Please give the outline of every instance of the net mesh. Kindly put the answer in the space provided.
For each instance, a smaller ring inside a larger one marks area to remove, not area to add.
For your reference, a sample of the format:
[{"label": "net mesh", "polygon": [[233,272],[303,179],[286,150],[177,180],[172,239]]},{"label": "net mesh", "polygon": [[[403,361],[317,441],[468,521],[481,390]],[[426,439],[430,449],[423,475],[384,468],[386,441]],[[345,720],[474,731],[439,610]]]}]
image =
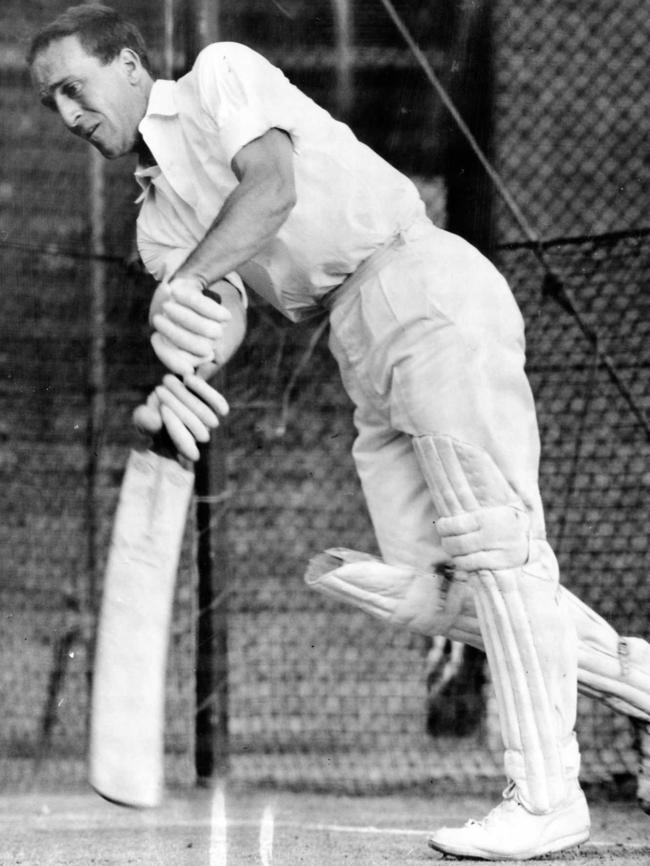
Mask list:
[{"label": "net mesh", "polygon": [[[86,151],[34,104],[27,78],[17,65],[26,33],[46,19],[41,3],[8,3],[1,83],[3,174],[0,184],[3,379],[0,383],[0,477],[3,486],[0,650],[2,654],[0,760],[5,785],[52,784],[83,778],[92,638],[111,521],[128,448],[138,444],[129,413],[160,375],[147,344],[146,316],[152,283],[124,261],[132,254],[134,188],[126,165],[105,165],[100,208],[105,259],[91,259],[94,206],[88,195],[94,168]],[[451,781],[465,786],[500,776],[501,754],[491,687],[481,654],[467,650],[455,680],[432,702],[427,690],[431,641],[386,628],[363,614],[322,599],[304,585],[302,577],[308,557],[332,545],[377,552],[350,455],[354,433],[350,409],[323,334],[313,347],[317,324],[292,326],[258,301],[251,310],[251,336],[227,373],[226,388],[232,410],[226,433],[227,472],[229,747],[234,779],[361,791]],[[528,370],[538,404],[543,450],[541,483],[549,530],[567,585],[624,632],[645,635],[649,629],[647,530],[648,444],[636,410],[648,410],[648,274],[650,239],[644,225],[642,135],[634,124],[644,100],[639,65],[649,33],[641,3],[628,1],[594,9],[564,37],[573,4],[495,4],[495,162],[529,218],[545,234],[592,235],[545,246],[548,262],[599,339],[598,352],[566,310],[544,292],[544,271],[527,245],[501,246],[494,256],[513,288],[527,322]],[[377,4],[356,3],[350,34],[355,56],[350,115],[376,147],[416,179],[438,224],[444,221],[443,153],[431,127],[440,112]],[[289,4],[290,19],[273,4],[223,2],[222,37],[249,41],[275,57],[285,43],[287,73],[323,103],[336,108],[336,30],[330,4]],[[169,781],[192,781],[196,603],[196,533],[193,515],[188,524],[176,596],[168,678],[167,743]],[[634,768],[628,721],[581,697],[579,726],[585,779],[612,780]],[[401,8],[435,63],[448,64],[463,29],[445,3]],[[163,38],[159,5],[143,1],[128,7],[159,51]],[[500,241],[521,240],[500,204],[495,215]],[[99,337],[105,371],[98,407],[96,360]],[[627,399],[600,361],[607,354],[627,391]],[[104,299],[101,328],[93,314],[98,290]],[[433,29],[436,10],[446,11],[444,33]],[[47,17],[69,4],[48,4]]]},{"label": "net mesh", "polygon": [[[650,34],[650,23],[644,4],[631,0],[618,3],[607,0],[588,9],[572,2],[528,2],[514,6],[501,3],[494,6],[495,146],[499,168],[516,200],[542,236],[596,234],[648,225],[645,200],[648,180],[644,129],[650,105],[650,95],[644,81]],[[502,241],[519,237],[503,206],[497,213]]]}]

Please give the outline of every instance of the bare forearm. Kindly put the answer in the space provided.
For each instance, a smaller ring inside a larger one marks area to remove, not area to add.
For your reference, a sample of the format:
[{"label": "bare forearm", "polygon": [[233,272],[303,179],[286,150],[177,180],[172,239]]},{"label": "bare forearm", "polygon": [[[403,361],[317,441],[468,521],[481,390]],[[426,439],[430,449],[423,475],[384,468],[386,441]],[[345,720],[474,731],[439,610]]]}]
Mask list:
[{"label": "bare forearm", "polygon": [[292,160],[292,146],[289,137],[280,130],[273,129],[241,149],[233,160],[232,166],[239,183],[228,197],[204,237],[179,269],[176,277],[198,277],[207,285],[211,285],[231,271],[235,271],[266,246],[275,236],[295,205],[295,191]]},{"label": "bare forearm", "polygon": [[220,212],[204,237],[174,275],[180,277],[197,276],[207,285],[211,285],[231,271],[235,271],[261,250],[274,238],[291,211],[294,201],[273,178],[267,178],[262,182],[244,181],[237,186],[226,200]]}]

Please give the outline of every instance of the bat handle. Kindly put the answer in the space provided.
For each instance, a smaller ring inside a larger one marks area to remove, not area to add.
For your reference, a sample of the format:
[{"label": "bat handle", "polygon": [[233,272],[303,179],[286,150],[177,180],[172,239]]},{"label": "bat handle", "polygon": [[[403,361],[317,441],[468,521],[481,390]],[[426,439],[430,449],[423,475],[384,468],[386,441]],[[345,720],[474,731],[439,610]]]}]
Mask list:
[{"label": "bat handle", "polygon": [[219,304],[222,304],[222,297],[219,293],[212,290],[208,288],[202,290],[203,295],[210,298],[215,301]]},{"label": "bat handle", "polygon": [[[151,450],[161,456],[173,459],[177,459],[178,455],[178,449],[164,425],[159,432],[153,435],[152,439]],[[219,369],[216,364],[208,362],[200,366],[197,370],[197,374],[207,381]],[[223,299],[220,294],[207,288],[201,293],[221,304]]]},{"label": "bat handle", "polygon": [[164,425],[159,432],[153,434],[150,449],[160,456],[172,459],[178,459],[178,449]]}]

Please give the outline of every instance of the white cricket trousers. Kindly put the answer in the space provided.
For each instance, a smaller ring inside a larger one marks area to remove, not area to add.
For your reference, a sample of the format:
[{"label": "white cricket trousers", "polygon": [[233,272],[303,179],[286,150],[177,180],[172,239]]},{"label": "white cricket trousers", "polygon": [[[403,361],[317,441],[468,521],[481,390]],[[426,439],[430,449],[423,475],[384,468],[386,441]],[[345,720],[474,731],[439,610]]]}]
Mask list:
[{"label": "white cricket trousers", "polygon": [[[545,538],[544,518],[538,484],[539,440],[534,403],[524,368],[525,350],[523,320],[505,280],[481,254],[466,242],[421,220],[370,257],[333,298],[330,343],[347,390],[354,403],[357,432],[353,454],[382,553],[386,561],[426,568],[446,557],[440,548],[449,542],[449,518],[459,521],[453,502],[490,502],[493,493],[509,507],[513,490],[527,511],[528,560],[523,549],[506,556],[504,565],[485,565],[471,576],[480,625],[496,690],[503,741],[506,776],[513,781],[527,810],[541,815],[560,807],[575,786],[579,768],[579,750],[575,739],[577,646],[572,623],[556,592],[559,580],[557,562]],[[509,517],[501,528],[492,524],[484,539],[483,561],[497,561]],[[446,518],[447,537],[441,542],[433,521]],[[454,470],[452,491],[450,446],[466,474]],[[434,501],[449,512],[436,514]]]},{"label": "white cricket trousers", "polygon": [[345,388],[355,406],[354,419],[357,432],[353,455],[383,558],[424,568],[444,557],[434,525],[437,515],[413,449],[411,437],[443,433],[486,450],[530,512],[532,535],[544,545],[545,525],[538,486],[539,438],[533,398],[524,369],[525,351],[523,320],[507,283],[493,265],[468,242],[421,219],[371,256],[336,292],[330,311],[330,348],[338,363]]}]

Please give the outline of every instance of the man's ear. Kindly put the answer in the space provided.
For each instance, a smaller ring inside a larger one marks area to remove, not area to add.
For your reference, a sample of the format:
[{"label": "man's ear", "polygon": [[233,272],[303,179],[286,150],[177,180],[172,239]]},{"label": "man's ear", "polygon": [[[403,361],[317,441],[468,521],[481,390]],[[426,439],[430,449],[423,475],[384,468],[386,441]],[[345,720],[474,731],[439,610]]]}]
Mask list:
[{"label": "man's ear", "polygon": [[129,80],[133,83],[138,83],[141,79],[144,68],[137,52],[127,47],[125,47],[120,50],[119,59],[128,76]]}]

